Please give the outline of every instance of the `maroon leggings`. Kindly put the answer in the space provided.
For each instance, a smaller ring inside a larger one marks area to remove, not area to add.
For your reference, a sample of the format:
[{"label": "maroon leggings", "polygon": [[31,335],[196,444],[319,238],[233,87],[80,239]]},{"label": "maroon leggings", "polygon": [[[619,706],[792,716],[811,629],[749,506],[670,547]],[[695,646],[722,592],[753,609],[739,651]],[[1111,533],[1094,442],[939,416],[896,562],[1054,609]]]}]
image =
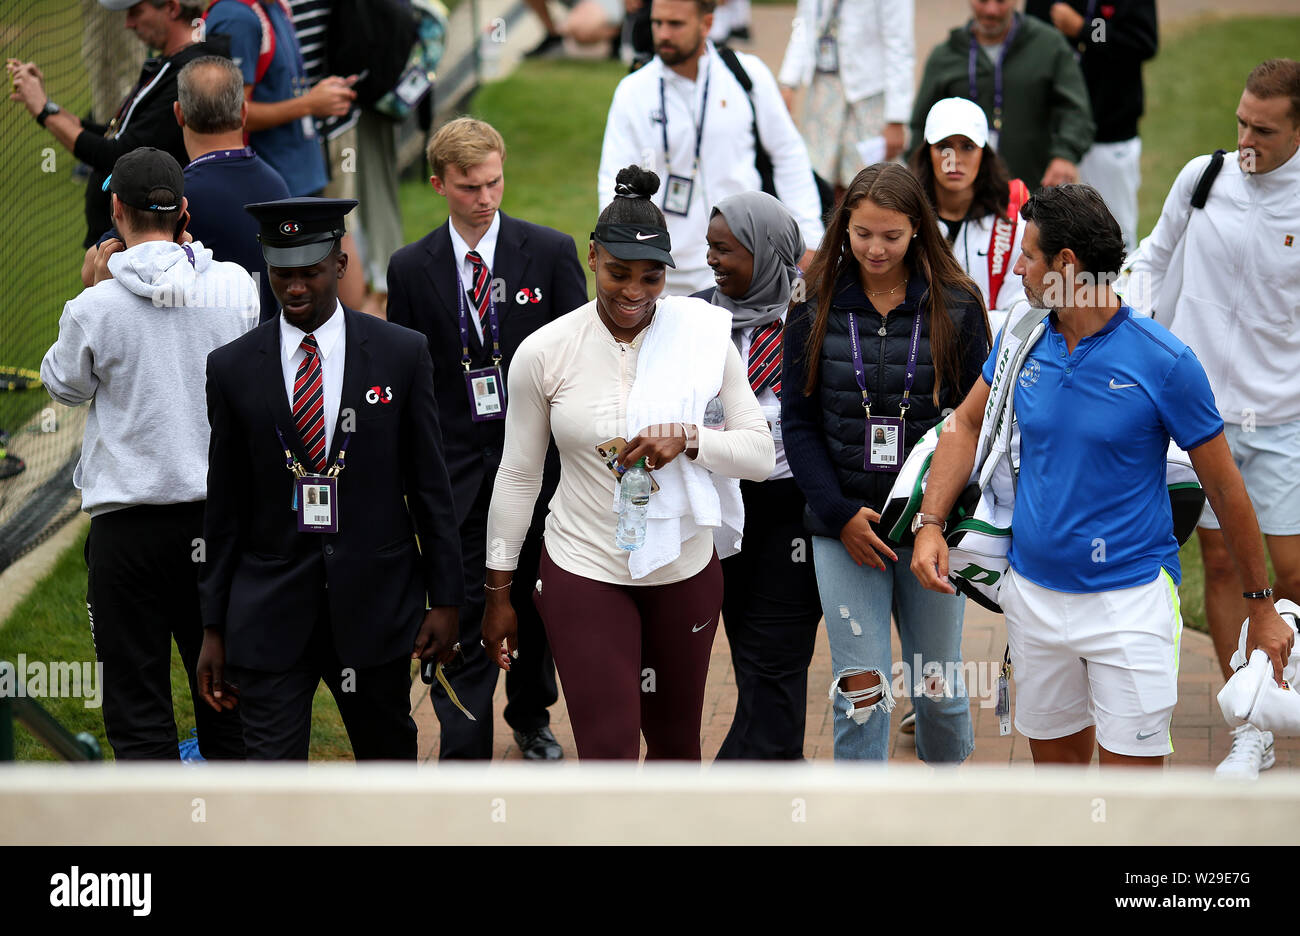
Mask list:
[{"label": "maroon leggings", "polygon": [[533,591],[562,684],[580,760],[639,758],[639,733],[645,733],[649,759],[701,760],[700,727],[707,672],[722,601],[723,584],[720,563],[715,553],[705,568],[687,580],[653,587],[604,583],[567,572],[553,563],[544,549],[539,566],[540,591]]}]

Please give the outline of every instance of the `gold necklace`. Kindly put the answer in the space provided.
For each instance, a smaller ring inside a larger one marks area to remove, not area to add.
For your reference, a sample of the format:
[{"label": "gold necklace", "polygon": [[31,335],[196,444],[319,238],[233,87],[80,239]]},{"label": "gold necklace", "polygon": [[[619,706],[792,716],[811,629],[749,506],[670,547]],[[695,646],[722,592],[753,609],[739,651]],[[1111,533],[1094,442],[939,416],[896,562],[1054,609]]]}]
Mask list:
[{"label": "gold necklace", "polygon": [[874,297],[892,294],[907,283],[906,277],[904,280],[891,289],[879,291],[866,290],[868,297]]}]

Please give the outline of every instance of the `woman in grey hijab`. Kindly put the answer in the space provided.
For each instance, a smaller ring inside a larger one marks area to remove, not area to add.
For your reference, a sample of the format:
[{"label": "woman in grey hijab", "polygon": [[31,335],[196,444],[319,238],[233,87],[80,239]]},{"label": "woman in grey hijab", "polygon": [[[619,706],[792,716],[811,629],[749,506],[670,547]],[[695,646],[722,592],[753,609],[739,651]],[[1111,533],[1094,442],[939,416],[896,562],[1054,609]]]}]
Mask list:
[{"label": "woman in grey hijab", "polygon": [[[772,431],[776,449],[776,468],[765,482],[741,481],[745,523],[742,552],[722,561],[724,580],[723,619],[728,635],[738,694],[734,721],[718,755],[719,759],[802,759],[808,672],[821,613],[815,574],[803,524],[805,501],[789,470],[781,441],[780,420],[781,364],[784,319],[792,298],[803,300],[798,262],[806,249],[796,220],[776,198],[761,192],[747,192],[724,199],[713,210],[707,232],[709,264],[715,275],[716,288],[696,294],[733,313],[733,339],[748,367],[750,383]],[[720,428],[726,418],[712,401],[713,426]]]},{"label": "woman in grey hijab", "polygon": [[717,285],[710,298],[713,303],[730,311],[733,317],[733,338],[743,329],[764,325],[783,318],[790,304],[792,289],[800,274],[796,264],[806,249],[797,221],[779,200],[763,192],[745,192],[724,199],[713,209],[706,236],[709,247],[707,262],[714,272]]}]

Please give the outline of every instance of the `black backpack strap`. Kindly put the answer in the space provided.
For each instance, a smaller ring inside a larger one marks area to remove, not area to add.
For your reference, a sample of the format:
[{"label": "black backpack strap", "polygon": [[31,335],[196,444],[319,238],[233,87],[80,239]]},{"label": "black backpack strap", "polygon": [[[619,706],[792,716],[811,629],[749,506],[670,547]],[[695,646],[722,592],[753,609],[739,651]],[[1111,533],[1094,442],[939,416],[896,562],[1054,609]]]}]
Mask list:
[{"label": "black backpack strap", "polygon": [[1196,209],[1204,209],[1212,186],[1223,165],[1226,152],[1224,149],[1216,149],[1198,181],[1190,200],[1191,206]]},{"label": "black backpack strap", "polygon": [[726,46],[721,46],[716,49],[719,57],[741,86],[745,93],[751,108],[752,121],[751,125],[755,149],[755,166],[760,175],[762,191],[775,197],[774,168],[769,154],[763,145],[759,133],[757,122],[757,112],[752,96],[753,84],[751,79],[734,50]]},{"label": "black backpack strap", "polygon": [[752,81],[733,49],[725,45],[716,48],[717,53],[732,74],[741,85],[747,95],[752,93],[753,86]]}]

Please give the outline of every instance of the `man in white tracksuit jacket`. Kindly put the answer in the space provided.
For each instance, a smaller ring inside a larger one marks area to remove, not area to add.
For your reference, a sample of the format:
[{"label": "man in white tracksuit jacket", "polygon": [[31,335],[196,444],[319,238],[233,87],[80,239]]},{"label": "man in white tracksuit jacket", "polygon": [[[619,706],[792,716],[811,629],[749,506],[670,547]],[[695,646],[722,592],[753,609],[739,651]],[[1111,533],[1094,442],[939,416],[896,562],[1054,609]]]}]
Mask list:
[{"label": "man in white tracksuit jacket", "polygon": [[622,79],[614,93],[607,120],[598,175],[598,199],[602,208],[613,200],[617,171],[633,163],[652,170],[660,176],[661,188],[655,199],[666,215],[676,268],[667,270],[667,292],[685,296],[714,285],[713,274],[706,262],[706,231],[712,207],[730,195],[762,189],[755,161],[754,124],[772,162],[776,195],[797,219],[808,251],[806,262],[822,237],[821,206],[807,151],[783,102],[774,77],[757,56],[736,54],[753,85],[752,102],[706,36],[712,22],[712,0],[654,0],[651,17],[657,56],[649,64]]},{"label": "man in white tracksuit jacket", "polygon": [[[1226,156],[1203,209],[1192,208],[1191,196],[1212,157],[1201,155],[1187,164],[1175,180],[1155,229],[1140,247],[1132,265],[1128,296],[1191,347],[1204,365],[1225,425],[1225,434],[1250,494],[1274,566],[1277,597],[1300,601],[1300,361],[1300,62],[1277,58],[1257,66],[1249,76],[1236,112],[1239,149]],[[1231,675],[1230,661],[1246,609],[1219,522],[1207,504],[1198,532],[1204,564],[1207,618],[1225,679]],[[1229,761],[1245,756],[1256,765],[1270,762],[1271,735],[1261,739],[1253,728],[1243,734],[1239,729]]]}]

